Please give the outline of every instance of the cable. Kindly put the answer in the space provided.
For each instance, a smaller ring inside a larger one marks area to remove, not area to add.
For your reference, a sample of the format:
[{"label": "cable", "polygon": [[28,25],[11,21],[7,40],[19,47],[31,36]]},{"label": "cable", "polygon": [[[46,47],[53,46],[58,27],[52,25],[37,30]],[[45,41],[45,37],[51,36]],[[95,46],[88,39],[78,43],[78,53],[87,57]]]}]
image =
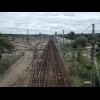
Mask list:
[{"label": "cable", "polygon": [[91,24],[90,26],[86,28],[86,29],[81,32],[82,33],[88,29],[90,29],[88,28],[92,26]]}]

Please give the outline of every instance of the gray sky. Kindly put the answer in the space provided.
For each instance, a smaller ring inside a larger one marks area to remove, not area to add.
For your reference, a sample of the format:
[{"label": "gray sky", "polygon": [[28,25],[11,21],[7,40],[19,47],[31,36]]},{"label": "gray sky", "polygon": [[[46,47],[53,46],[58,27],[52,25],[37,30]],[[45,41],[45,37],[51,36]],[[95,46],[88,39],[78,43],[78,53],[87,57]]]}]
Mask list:
[{"label": "gray sky", "polygon": [[[86,29],[86,28],[92,24],[95,24],[95,27],[96,31],[94,32],[100,32],[100,12],[0,12],[0,32],[3,33],[24,34],[26,34],[26,30],[29,29],[29,33],[32,34],[38,34],[40,32],[44,34],[54,34],[55,32],[60,33],[62,33],[63,28],[65,31],[65,33],[69,33],[70,31],[74,31],[75,33],[79,33]],[[91,27],[86,31],[84,32],[91,32]]]}]

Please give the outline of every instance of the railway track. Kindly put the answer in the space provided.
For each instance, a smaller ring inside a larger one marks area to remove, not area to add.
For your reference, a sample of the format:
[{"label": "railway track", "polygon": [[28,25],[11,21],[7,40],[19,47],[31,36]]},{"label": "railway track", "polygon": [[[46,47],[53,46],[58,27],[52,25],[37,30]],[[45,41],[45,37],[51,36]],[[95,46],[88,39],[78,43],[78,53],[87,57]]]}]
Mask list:
[{"label": "railway track", "polygon": [[[29,87],[65,87],[72,86],[72,83],[71,79],[66,72],[64,68],[65,67],[61,59],[61,57],[60,57],[56,47],[53,41],[53,39],[49,39],[49,40],[43,51],[43,52],[40,58],[38,58],[36,63],[34,63],[34,59],[31,63],[30,66],[31,66],[30,75]],[[17,87],[18,87],[22,86],[24,81],[25,81],[25,79],[29,74],[30,73],[25,70],[22,75],[12,86]]]},{"label": "railway track", "polygon": [[32,81],[31,83],[34,88],[34,86],[37,87],[49,87],[50,83],[47,84],[48,80],[49,77],[52,77],[50,76],[48,76],[48,74],[49,68],[52,67],[54,75],[53,74],[52,79],[55,83],[52,84],[57,84],[53,86],[62,87],[66,87],[66,83],[63,76],[63,72],[62,71],[60,62],[61,62],[58,55],[57,50],[54,44],[52,39],[50,39],[48,43],[43,52],[42,57],[41,55],[42,62],[39,62],[39,68],[34,74],[38,77],[32,77],[34,78],[30,81]]},{"label": "railway track", "polygon": [[57,50],[53,42],[52,42],[54,53],[55,67],[57,80],[57,86],[60,87],[67,87],[65,80],[64,75],[61,64],[62,63],[58,55],[59,55]]},{"label": "railway track", "polygon": [[51,40],[52,49],[53,51],[54,61],[54,65],[56,77],[57,87],[66,87],[67,86],[65,80],[63,76],[64,75],[61,67],[62,67],[60,63],[61,63],[61,61],[58,55],[59,55],[56,47],[54,44],[55,43]]},{"label": "railway track", "polygon": [[43,61],[41,62],[39,62],[39,69],[38,76],[36,82],[35,87],[45,87],[46,77],[47,68],[47,64],[48,52],[48,48],[49,48],[47,44],[45,51],[44,49],[43,53],[41,57]]}]

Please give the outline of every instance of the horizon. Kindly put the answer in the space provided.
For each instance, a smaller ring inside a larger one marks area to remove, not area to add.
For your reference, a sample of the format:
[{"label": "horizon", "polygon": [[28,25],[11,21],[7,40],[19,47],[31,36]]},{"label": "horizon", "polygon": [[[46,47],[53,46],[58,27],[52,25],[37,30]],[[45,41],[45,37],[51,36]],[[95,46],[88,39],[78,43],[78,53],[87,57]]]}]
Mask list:
[{"label": "horizon", "polygon": [[[12,34],[27,34],[27,29],[29,29],[29,34],[39,34],[40,32],[44,34],[53,35],[56,31],[58,34],[62,34],[64,29],[66,35],[67,32],[67,35],[70,31],[74,31],[77,35],[77,33],[82,33],[82,31],[86,29],[89,26],[93,24],[95,24],[95,33],[99,33],[100,31],[100,16],[100,12],[0,12],[0,31],[1,33]],[[92,28],[91,27],[84,33],[90,33],[92,32]]]}]

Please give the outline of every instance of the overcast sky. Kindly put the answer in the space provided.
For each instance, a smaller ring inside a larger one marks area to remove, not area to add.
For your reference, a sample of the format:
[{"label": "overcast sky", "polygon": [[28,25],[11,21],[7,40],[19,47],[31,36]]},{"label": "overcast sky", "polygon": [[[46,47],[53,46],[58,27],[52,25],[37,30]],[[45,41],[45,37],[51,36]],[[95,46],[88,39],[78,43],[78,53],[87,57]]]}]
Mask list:
[{"label": "overcast sky", "polygon": [[[26,34],[26,30],[29,29],[29,33],[32,34],[38,34],[40,32],[44,34],[54,34],[55,32],[60,33],[62,33],[63,28],[64,29],[66,34],[70,32],[70,31],[74,31],[75,33],[79,33],[83,32],[86,28],[92,24],[95,24],[95,32],[100,32],[100,12],[0,12],[0,32],[3,33],[21,34]],[[91,32],[91,27],[84,33]]]}]

